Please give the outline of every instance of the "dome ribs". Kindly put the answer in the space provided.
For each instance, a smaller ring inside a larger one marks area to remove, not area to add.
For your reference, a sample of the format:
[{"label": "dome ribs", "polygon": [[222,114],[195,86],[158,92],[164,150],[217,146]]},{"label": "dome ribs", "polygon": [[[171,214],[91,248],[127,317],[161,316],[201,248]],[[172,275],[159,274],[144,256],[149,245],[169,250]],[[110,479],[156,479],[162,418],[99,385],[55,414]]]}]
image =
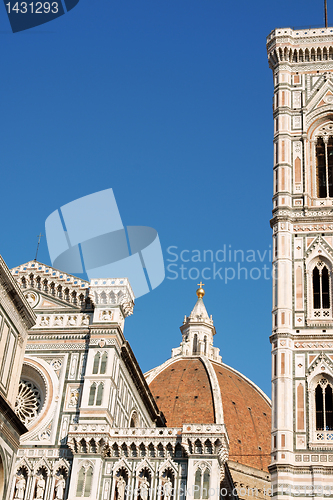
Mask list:
[{"label": "dome ribs", "polygon": [[[210,361],[211,365],[216,375],[221,393],[224,420],[230,441],[229,459],[233,461],[259,469],[267,471],[270,462],[271,422],[271,406],[269,400],[258,387],[244,376],[235,370],[222,363]],[[198,357],[179,357],[178,359],[161,368],[149,385],[160,409],[166,417],[168,427],[180,427],[184,424],[191,423],[214,423],[215,416],[211,377],[204,362]]]},{"label": "dome ribs", "polygon": [[249,466],[264,470],[268,470],[268,466],[270,462],[270,443],[271,421],[270,417],[271,411],[270,405],[253,384],[225,365],[221,365],[212,363],[219,381],[222,395],[222,401],[224,413],[224,419],[229,437],[230,441],[230,449],[229,456],[230,460],[236,461]]}]

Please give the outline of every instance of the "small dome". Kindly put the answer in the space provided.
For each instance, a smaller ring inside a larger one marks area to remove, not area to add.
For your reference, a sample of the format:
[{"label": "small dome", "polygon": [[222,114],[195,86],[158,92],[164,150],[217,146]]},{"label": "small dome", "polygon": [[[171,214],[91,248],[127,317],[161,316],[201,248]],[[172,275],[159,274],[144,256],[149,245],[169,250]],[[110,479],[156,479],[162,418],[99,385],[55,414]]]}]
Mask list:
[{"label": "small dome", "polygon": [[[223,363],[214,362],[200,356],[196,357],[182,357],[170,358],[166,363],[147,373],[147,381],[159,407],[165,416],[169,427],[180,427],[185,423],[215,423],[217,412],[222,413],[229,439],[229,459],[261,470],[267,470],[270,461],[271,423],[271,408],[270,401],[258,387],[241,374]],[[220,390],[222,402],[222,408],[215,408],[212,387],[216,386],[216,380]]]}]

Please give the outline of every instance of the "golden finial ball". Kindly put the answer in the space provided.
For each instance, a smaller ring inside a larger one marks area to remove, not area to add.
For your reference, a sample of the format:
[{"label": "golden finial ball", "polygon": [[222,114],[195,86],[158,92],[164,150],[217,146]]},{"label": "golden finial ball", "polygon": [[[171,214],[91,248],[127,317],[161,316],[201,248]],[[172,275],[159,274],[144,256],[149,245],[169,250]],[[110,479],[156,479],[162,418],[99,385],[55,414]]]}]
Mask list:
[{"label": "golden finial ball", "polygon": [[198,284],[199,288],[200,289],[197,289],[196,293],[199,299],[202,299],[205,294],[205,290],[202,287],[205,285],[201,282]]}]

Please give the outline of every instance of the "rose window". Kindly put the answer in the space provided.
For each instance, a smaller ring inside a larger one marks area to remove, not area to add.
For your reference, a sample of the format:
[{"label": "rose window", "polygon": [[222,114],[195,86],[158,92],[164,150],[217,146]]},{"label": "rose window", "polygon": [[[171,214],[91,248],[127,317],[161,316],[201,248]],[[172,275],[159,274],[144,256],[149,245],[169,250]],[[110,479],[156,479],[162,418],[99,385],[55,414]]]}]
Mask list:
[{"label": "rose window", "polygon": [[39,389],[35,384],[30,381],[25,380],[21,380],[19,386],[19,390],[15,405],[15,412],[17,415],[25,425],[29,425],[37,416],[42,406],[42,396]]}]

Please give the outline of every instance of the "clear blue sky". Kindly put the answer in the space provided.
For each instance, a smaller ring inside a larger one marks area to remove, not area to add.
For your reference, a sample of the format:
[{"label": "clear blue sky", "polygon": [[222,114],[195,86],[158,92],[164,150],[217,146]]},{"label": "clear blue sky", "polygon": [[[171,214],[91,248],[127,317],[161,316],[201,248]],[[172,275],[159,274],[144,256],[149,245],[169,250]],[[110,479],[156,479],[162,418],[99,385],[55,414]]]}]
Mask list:
[{"label": "clear blue sky", "polygon": [[[10,268],[34,258],[38,233],[43,231],[46,217],[59,206],[93,192],[112,187],[125,225],[144,225],[154,227],[159,233],[165,259],[176,259],[166,251],[171,246],[177,247],[178,264],[187,268],[182,279],[167,271],[167,279],[154,291],[137,300],[133,316],[126,321],[125,332],[144,372],[163,362],[182,339],[178,328],[195,304],[198,279],[189,279],[188,269],[210,267],[205,276],[212,275],[213,262],[180,262],[181,250],[228,250],[259,251],[264,261],[247,262],[247,272],[256,267],[270,266],[268,252],[271,241],[270,227],[272,186],[272,75],[267,63],[265,38],[274,27],[322,25],[324,2],[304,0],[269,2],[228,2],[217,0],[82,0],[72,11],[52,22],[25,32],[12,35],[4,6],[0,6],[1,79],[0,83],[1,229],[0,251]],[[220,347],[224,362],[244,373],[270,395],[271,282],[262,271],[259,279],[235,279],[226,284],[219,276],[203,281],[206,285],[205,305],[217,328],[215,345]],[[38,260],[50,264],[45,238],[41,244]],[[237,268],[237,262],[219,262],[213,260],[223,278],[227,266]]]}]

